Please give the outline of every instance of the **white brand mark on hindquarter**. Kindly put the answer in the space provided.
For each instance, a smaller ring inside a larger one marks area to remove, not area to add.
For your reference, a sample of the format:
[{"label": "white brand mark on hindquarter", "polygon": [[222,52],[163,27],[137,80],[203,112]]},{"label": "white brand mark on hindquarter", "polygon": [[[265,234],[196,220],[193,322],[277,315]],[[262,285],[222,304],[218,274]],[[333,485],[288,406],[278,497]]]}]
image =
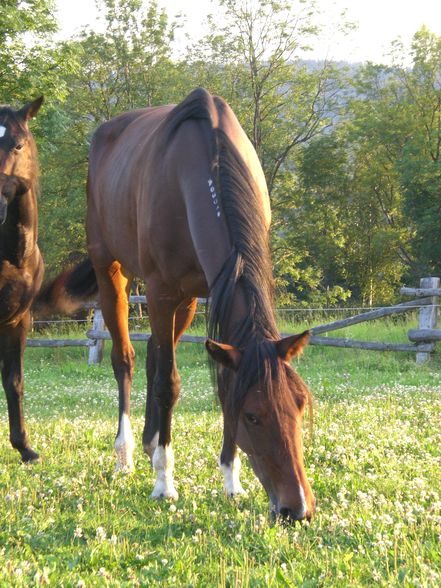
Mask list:
[{"label": "white brand mark on hindquarter", "polygon": [[221,209],[219,204],[219,200],[217,196],[213,180],[210,177],[208,180],[208,184],[213,204],[216,210],[216,215],[219,219],[221,215]]},{"label": "white brand mark on hindquarter", "polygon": [[0,125],[0,138],[2,138],[5,134],[7,129],[6,128],[6,127]]}]

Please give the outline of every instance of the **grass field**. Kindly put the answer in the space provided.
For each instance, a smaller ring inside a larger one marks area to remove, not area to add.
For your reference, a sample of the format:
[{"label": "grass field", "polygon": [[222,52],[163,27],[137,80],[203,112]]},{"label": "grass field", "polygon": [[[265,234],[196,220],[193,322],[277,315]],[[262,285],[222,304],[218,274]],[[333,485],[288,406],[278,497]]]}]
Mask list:
[{"label": "grass field", "polygon": [[[221,475],[216,467],[221,438],[221,414],[211,386],[202,346],[182,343],[178,353],[183,385],[182,396],[174,417],[175,478],[180,497],[176,503],[150,501],[149,496],[153,486],[152,469],[140,446],[145,398],[144,345],[137,345],[137,367],[132,398],[133,424],[138,443],[135,455],[136,473],[114,475],[113,439],[116,432],[117,394],[108,358],[109,346],[102,366],[88,367],[86,349],[26,350],[26,413],[33,447],[42,454],[42,463],[32,467],[19,464],[18,454],[9,447],[5,400],[0,400],[0,586],[243,586],[378,586],[433,587],[441,585],[441,361],[439,352],[428,365],[416,367],[413,355],[309,347],[296,366],[313,391],[315,402],[313,438],[305,422],[305,455],[308,474],[318,501],[317,514],[311,523],[287,527],[269,522],[267,498],[243,457],[243,483],[248,495],[234,502],[223,496]],[[386,321],[349,329],[346,334],[355,337],[404,342],[407,323]]]}]

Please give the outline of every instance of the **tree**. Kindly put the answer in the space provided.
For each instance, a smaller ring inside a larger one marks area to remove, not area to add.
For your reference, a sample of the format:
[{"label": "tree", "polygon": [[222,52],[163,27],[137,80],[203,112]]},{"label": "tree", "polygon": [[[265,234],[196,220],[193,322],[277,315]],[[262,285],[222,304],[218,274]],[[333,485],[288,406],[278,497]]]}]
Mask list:
[{"label": "tree", "polygon": [[301,249],[294,250],[288,246],[286,223],[295,220],[295,210],[298,205],[297,159],[301,146],[309,142],[330,126],[338,108],[337,91],[339,84],[339,72],[331,63],[309,64],[299,60],[299,54],[319,32],[313,21],[317,12],[315,2],[299,1],[294,3],[270,0],[255,2],[244,0],[220,0],[221,16],[211,18],[211,32],[196,48],[192,47],[187,58],[190,77],[194,76],[211,90],[224,96],[233,108],[252,142],[262,163],[272,203],[273,217],[273,247],[279,286],[283,287],[299,277],[297,269],[307,253]]},{"label": "tree", "polygon": [[46,85],[52,86],[54,61],[48,50],[48,44],[51,36],[57,29],[57,24],[53,15],[54,9],[54,0],[3,0],[0,5],[0,68],[1,102],[17,104],[29,99],[42,91]]},{"label": "tree", "polygon": [[[441,37],[431,33],[424,27],[414,35],[411,47],[412,68],[403,67],[399,69],[401,81],[403,85],[403,103],[406,109],[406,137],[401,156],[397,162],[403,188],[405,214],[415,230],[412,242],[415,259],[412,270],[418,276],[431,273],[438,275],[441,271],[441,238],[439,228],[441,224]],[[396,48],[399,52],[403,48],[397,43]]]},{"label": "tree", "polygon": [[45,197],[41,204],[41,223],[51,228],[40,236],[49,272],[56,272],[69,261],[74,261],[84,253],[86,241],[84,227],[86,200],[87,155],[92,134],[101,123],[126,110],[158,104],[168,101],[168,91],[173,82],[175,69],[170,57],[175,24],[169,24],[166,14],[153,0],[148,3],[137,0],[101,0],[102,11],[106,24],[105,34],[85,31],[78,38],[59,44],[58,50],[63,66],[63,79],[70,92],[59,102],[53,115],[52,128],[55,132],[51,135],[45,162],[44,191]]}]

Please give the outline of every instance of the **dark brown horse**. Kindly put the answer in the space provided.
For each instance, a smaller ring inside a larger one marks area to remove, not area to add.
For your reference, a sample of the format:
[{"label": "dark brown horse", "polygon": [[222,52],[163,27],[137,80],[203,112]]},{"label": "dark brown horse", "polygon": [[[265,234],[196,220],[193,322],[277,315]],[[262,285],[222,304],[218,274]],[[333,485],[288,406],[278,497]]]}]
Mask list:
[{"label": "dark brown horse", "polygon": [[[255,152],[230,107],[223,100],[197,88],[180,105],[149,108],[126,113],[102,125],[95,134],[90,154],[87,224],[88,250],[95,270],[104,317],[112,337],[112,363],[119,390],[119,426],[115,444],[119,468],[131,468],[134,443],[130,425],[130,395],[135,355],[129,338],[127,295],[133,275],[145,279],[152,335],[149,340],[147,366],[148,390],[143,444],[157,475],[152,497],[175,497],[171,435],[172,410],[179,396],[180,382],[175,360],[176,343],[194,318],[197,296],[211,296],[207,350],[217,365],[218,390],[224,414],[224,434],[220,462],[227,493],[233,495],[242,492],[236,446],[242,447],[269,496],[273,512],[293,521],[312,516],[315,501],[304,471],[301,425],[304,408],[310,397],[306,385],[287,362],[307,344],[308,333],[280,340],[273,312],[273,283],[268,244],[270,205],[264,176]],[[74,273],[65,275],[53,290],[59,296],[62,289],[73,298],[82,288]],[[87,261],[80,270],[88,274]]]},{"label": "dark brown horse", "polygon": [[23,357],[26,339],[30,321],[30,307],[41,284],[43,273],[43,263],[37,243],[37,175],[38,171],[36,146],[28,127],[28,120],[36,115],[43,101],[42,97],[16,111],[6,106],[0,106],[0,364],[3,387],[6,393],[9,417],[11,445],[19,451],[24,462],[32,462],[38,460],[38,454],[30,448],[23,415]]}]

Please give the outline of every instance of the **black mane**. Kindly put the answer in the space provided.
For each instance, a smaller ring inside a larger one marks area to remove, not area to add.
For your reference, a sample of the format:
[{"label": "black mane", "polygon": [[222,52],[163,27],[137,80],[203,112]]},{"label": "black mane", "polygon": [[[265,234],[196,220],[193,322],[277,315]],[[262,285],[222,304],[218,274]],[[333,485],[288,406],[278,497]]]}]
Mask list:
[{"label": "black mane", "polygon": [[[250,385],[263,378],[267,391],[271,393],[271,382],[282,374],[273,341],[280,339],[273,311],[273,279],[268,236],[264,214],[255,183],[240,153],[227,135],[218,125],[219,113],[227,107],[220,97],[212,96],[204,88],[198,88],[172,110],[162,125],[162,145],[166,146],[181,123],[191,118],[201,120],[211,153],[211,173],[216,185],[216,191],[226,218],[232,244],[232,253],[210,289],[211,302],[208,317],[208,334],[211,338],[234,345],[245,350],[239,370],[235,375],[234,391],[226,401],[226,407],[236,419]],[[225,328],[230,316],[235,292],[238,287],[242,288],[246,298],[247,313],[233,333],[226,333]]]}]

